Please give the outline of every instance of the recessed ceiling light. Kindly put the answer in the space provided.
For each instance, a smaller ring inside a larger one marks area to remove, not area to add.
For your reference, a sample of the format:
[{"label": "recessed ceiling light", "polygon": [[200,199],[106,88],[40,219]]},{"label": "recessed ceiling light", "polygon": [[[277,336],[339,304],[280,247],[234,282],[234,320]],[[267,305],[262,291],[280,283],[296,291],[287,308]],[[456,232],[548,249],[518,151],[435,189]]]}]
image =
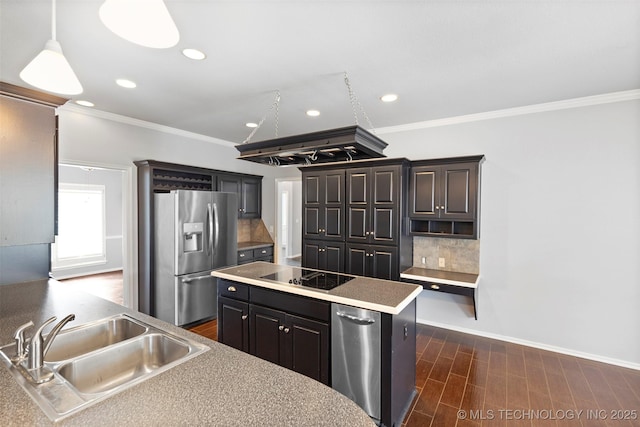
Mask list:
[{"label": "recessed ceiling light", "polygon": [[182,50],[183,55],[190,59],[197,60],[202,60],[206,58],[206,55],[202,52],[196,49],[188,48]]},{"label": "recessed ceiling light", "polygon": [[125,79],[117,79],[116,82],[119,86],[126,88],[134,88],[137,86],[135,82]]},{"label": "recessed ceiling light", "polygon": [[316,117],[320,115],[320,112],[317,110],[309,110],[305,113],[309,116],[312,117]]},{"label": "recessed ceiling light", "polygon": [[398,99],[398,95],[394,94],[386,94],[382,96],[381,96],[380,100],[387,103],[396,101]]},{"label": "recessed ceiling light", "polygon": [[84,100],[76,100],[78,101],[74,101],[78,104],[87,107],[92,107],[96,106],[92,102]]},{"label": "recessed ceiling light", "polygon": [[256,128],[258,126],[257,123],[249,122],[245,124],[247,126],[245,127],[252,128]]}]

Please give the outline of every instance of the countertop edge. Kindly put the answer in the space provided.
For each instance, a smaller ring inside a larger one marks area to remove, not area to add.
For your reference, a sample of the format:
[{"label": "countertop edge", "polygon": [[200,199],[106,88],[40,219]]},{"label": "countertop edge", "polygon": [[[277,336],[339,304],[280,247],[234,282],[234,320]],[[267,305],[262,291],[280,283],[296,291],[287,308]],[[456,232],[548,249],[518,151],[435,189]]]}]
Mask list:
[{"label": "countertop edge", "polygon": [[[413,300],[421,293],[422,288],[418,286],[407,296],[395,306],[384,305],[336,295],[315,290],[306,289],[298,286],[290,286],[267,281],[230,274],[219,270],[211,272],[212,276],[270,289],[303,296],[325,301],[348,305],[394,315],[398,314]],[[406,282],[402,285],[408,285]]]},{"label": "countertop edge", "polygon": [[457,286],[471,288],[477,288],[480,276],[478,275],[476,281],[472,283],[433,277],[427,276],[407,274],[408,273],[401,273],[400,276],[402,278],[426,282],[431,282],[441,284]]}]

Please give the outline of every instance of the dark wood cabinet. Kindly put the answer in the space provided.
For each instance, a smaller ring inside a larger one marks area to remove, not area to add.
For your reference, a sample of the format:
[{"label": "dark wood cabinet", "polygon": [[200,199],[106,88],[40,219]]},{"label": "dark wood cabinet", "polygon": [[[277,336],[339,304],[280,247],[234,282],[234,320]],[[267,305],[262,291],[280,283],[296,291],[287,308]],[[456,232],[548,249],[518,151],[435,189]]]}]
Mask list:
[{"label": "dark wood cabinet", "polygon": [[385,165],[373,167],[348,169],[346,173],[346,226],[347,232],[346,241],[353,242],[396,245],[399,241],[402,191],[402,165]]},{"label": "dark wood cabinet", "polygon": [[303,241],[302,256],[303,260],[302,265],[307,268],[338,272],[344,272],[345,244],[340,242],[336,242],[319,240],[305,240]]},{"label": "dark wood cabinet", "polygon": [[237,262],[238,265],[245,264],[252,262],[257,261],[273,262],[273,244],[266,244],[263,246],[240,249],[238,249],[238,253]]},{"label": "dark wood cabinet", "polygon": [[245,176],[221,174],[217,176],[218,187],[218,191],[229,192],[235,192],[238,196],[238,217],[242,219],[261,218],[261,183],[262,177]]},{"label": "dark wood cabinet", "polygon": [[444,237],[477,237],[477,223],[479,204],[479,173],[480,163],[484,156],[473,156],[469,157],[416,161],[411,163],[409,194],[409,204],[410,230],[413,235],[436,235]]},{"label": "dark wood cabinet", "polygon": [[309,238],[339,241],[344,241],[344,209],[345,173],[344,169],[325,171],[302,171],[303,196],[303,238]]},{"label": "dark wood cabinet", "polygon": [[249,352],[249,322],[248,318],[249,312],[249,303],[240,301],[220,296],[218,298],[218,341],[237,349],[245,352]]},{"label": "dark wood cabinet", "polygon": [[370,245],[347,243],[346,266],[346,271],[350,274],[372,277],[389,280],[398,280],[400,272],[398,248],[394,246]]},{"label": "dark wood cabinet", "polygon": [[218,279],[218,341],[300,373],[329,385],[329,371],[330,361],[329,340],[330,304],[308,298],[225,280]]},{"label": "dark wood cabinet", "polygon": [[[408,189],[409,160],[405,159],[386,159],[354,163],[355,167],[337,168],[327,165],[301,168],[303,179],[303,233],[302,266],[310,268],[383,278],[393,280],[399,280],[400,266],[410,266],[412,262],[412,242],[407,232],[403,218],[406,214],[406,193]],[[375,253],[371,250],[365,251],[360,245],[375,246]]]},{"label": "dark wood cabinet", "polygon": [[255,175],[247,175],[205,168],[177,164],[152,160],[134,161],[137,168],[138,190],[138,310],[149,315],[155,315],[153,282],[155,284],[154,269],[155,265],[154,248],[154,217],[155,213],[154,194],[178,190],[221,191],[236,191],[230,183],[236,180],[239,184],[239,195],[243,192],[243,179],[247,182],[245,194],[249,194],[249,204],[252,217],[260,218],[261,209],[261,187],[262,177]]}]

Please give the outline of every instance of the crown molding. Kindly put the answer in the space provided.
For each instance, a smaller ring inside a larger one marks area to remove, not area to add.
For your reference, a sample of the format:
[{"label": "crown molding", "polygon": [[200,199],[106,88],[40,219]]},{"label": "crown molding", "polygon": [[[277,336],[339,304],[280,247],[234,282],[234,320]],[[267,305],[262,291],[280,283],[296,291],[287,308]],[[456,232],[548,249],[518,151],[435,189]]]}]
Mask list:
[{"label": "crown molding", "polygon": [[235,147],[236,143],[217,138],[212,137],[159,124],[129,117],[117,114],[80,106],[74,104],[69,103],[57,108],[57,111],[64,111],[78,113],[130,125],[149,129],[161,132],[196,140],[228,146]]},{"label": "crown molding", "polygon": [[454,125],[471,122],[523,115],[589,106],[640,99],[640,89],[616,92],[552,102],[486,112],[418,122],[402,125],[385,127],[376,129],[376,134],[385,134],[417,130],[435,127]]}]

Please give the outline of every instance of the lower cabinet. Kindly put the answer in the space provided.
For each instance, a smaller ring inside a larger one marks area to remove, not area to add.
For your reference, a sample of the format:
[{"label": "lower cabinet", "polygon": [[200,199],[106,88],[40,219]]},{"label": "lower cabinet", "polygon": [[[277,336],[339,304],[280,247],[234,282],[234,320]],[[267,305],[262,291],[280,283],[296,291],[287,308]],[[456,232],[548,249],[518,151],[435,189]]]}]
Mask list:
[{"label": "lower cabinet", "polygon": [[344,272],[344,259],[345,247],[344,243],[340,243],[318,240],[304,240],[303,245],[303,264],[305,268],[317,269],[335,272]]},{"label": "lower cabinet", "polygon": [[329,335],[330,304],[308,298],[219,279],[218,284],[218,341],[314,379],[330,386],[330,366]]},{"label": "lower cabinet", "polygon": [[349,244],[347,246],[347,252],[346,273],[362,276],[372,277],[389,280],[396,280],[399,275],[399,265],[398,248],[395,246],[371,245],[363,244]]}]

